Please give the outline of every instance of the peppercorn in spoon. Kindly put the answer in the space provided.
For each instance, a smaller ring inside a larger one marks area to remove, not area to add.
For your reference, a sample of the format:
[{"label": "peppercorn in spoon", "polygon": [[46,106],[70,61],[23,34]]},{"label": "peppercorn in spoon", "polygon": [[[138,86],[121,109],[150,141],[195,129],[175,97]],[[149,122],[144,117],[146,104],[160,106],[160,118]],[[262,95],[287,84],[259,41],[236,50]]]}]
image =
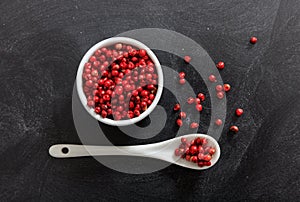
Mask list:
[{"label": "peppercorn in spoon", "polygon": [[202,134],[190,134],[185,136],[177,137],[172,139],[157,143],[143,145],[127,146],[101,146],[83,145],[61,144],[54,145],[49,148],[49,153],[52,157],[61,158],[79,157],[88,156],[135,156],[153,158],[161,160],[184,167],[192,169],[201,170],[212,167],[218,160],[220,156],[220,148],[218,142],[213,137]]}]

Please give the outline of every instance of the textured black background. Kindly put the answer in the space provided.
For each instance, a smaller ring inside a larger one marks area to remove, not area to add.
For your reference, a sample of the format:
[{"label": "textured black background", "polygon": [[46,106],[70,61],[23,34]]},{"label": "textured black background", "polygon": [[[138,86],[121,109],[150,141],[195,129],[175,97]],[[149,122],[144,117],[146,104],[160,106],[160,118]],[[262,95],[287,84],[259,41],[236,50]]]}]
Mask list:
[{"label": "textured black background", "polygon": [[[299,100],[300,56],[300,5],[298,0],[232,1],[175,1],[171,0],[131,1],[68,1],[24,1],[0,0],[0,85],[1,89],[0,104],[0,201],[66,201],[101,200],[105,201],[118,200],[177,200],[220,201],[263,200],[294,201],[299,200],[299,170],[300,164],[299,141],[300,105]],[[128,30],[148,27],[164,28],[176,31],[188,36],[203,46],[215,62],[222,60],[226,62],[226,67],[221,73],[224,81],[231,83],[233,89],[228,95],[228,113],[225,127],[220,142],[223,154],[217,165],[207,171],[199,172],[178,167],[173,165],[155,173],[140,175],[130,175],[117,172],[105,167],[92,158],[70,159],[59,160],[51,158],[47,152],[50,145],[58,143],[80,143],[73,124],[71,106],[71,95],[78,64],[85,51],[96,42]],[[239,125],[241,132],[232,138],[226,136],[226,129],[233,123]],[[235,108],[240,106],[246,110],[244,116],[235,121],[232,117]],[[249,46],[248,42],[250,35],[256,35],[260,41],[254,46]]]}]

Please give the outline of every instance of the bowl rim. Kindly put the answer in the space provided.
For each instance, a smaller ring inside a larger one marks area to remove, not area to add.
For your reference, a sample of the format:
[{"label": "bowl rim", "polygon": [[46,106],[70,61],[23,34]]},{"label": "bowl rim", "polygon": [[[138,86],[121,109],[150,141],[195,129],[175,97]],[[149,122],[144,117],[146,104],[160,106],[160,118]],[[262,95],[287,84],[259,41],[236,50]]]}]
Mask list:
[{"label": "bowl rim", "polygon": [[[161,97],[163,89],[163,73],[162,68],[158,59],[151,49],[141,42],[131,38],[125,37],[112,37],[101,41],[92,46],[85,54],[82,58],[77,70],[76,83],[77,91],[81,102],[86,111],[93,117],[97,120],[103,123],[113,126],[125,126],[133,124],[142,120],[152,112],[157,105]],[[94,53],[97,49],[115,44],[118,43],[122,43],[134,46],[139,49],[144,49],[147,53],[154,63],[158,76],[158,87],[157,92],[153,101],[149,108],[137,117],[131,119],[125,120],[114,120],[107,118],[103,118],[98,114],[95,113],[93,108],[89,108],[87,105],[87,99],[83,91],[82,83],[83,83],[82,75],[83,73],[85,63],[89,61],[89,59]]]}]

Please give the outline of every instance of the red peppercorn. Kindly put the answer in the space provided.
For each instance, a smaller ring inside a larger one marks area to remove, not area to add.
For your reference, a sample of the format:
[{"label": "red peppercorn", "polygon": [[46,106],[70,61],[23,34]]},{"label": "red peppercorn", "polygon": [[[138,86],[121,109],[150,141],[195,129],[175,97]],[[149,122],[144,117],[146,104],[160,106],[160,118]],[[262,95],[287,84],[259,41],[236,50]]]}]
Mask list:
[{"label": "red peppercorn", "polygon": [[204,150],[202,146],[200,145],[198,148],[198,152],[200,153],[204,153]]},{"label": "red peppercorn", "polygon": [[145,90],[144,89],[141,93],[142,98],[143,97],[147,97],[149,95],[149,91]]},{"label": "red peppercorn", "polygon": [[231,86],[228,84],[224,84],[223,87],[226,93],[227,92],[231,89]]},{"label": "red peppercorn", "polygon": [[205,95],[203,93],[199,93],[197,97],[201,100],[202,103],[205,99]]},{"label": "red peppercorn", "polygon": [[201,167],[205,166],[204,165],[204,163],[205,162],[202,161],[198,162],[198,166]]},{"label": "red peppercorn", "polygon": [[235,133],[237,133],[239,130],[237,126],[231,126],[230,128],[230,132],[231,131]]},{"label": "red peppercorn", "polygon": [[197,111],[202,111],[202,107],[203,108],[201,104],[196,104],[195,108],[196,108]]},{"label": "red peppercorn", "polygon": [[154,100],[155,96],[154,94],[150,94],[149,97],[150,100]]},{"label": "red peppercorn", "polygon": [[190,128],[194,129],[198,127],[200,125],[198,123],[194,122],[193,121],[190,125]]},{"label": "red peppercorn", "polygon": [[95,103],[99,102],[99,97],[98,96],[94,96],[94,101]]},{"label": "red peppercorn", "polygon": [[140,114],[140,111],[136,109],[135,111],[134,109],[134,114],[137,118]]},{"label": "red peppercorn", "polygon": [[189,151],[192,155],[196,154],[198,151],[198,150],[197,146],[190,146]]},{"label": "red peppercorn", "polygon": [[250,38],[250,42],[251,44],[255,44],[256,43],[258,39],[257,38],[253,36],[253,37]]},{"label": "red peppercorn", "polygon": [[186,155],[185,158],[188,162],[189,161],[191,160],[191,156],[190,155]]},{"label": "red peppercorn", "polygon": [[104,86],[107,88],[110,88],[112,84],[110,80],[108,80],[104,82]]},{"label": "red peppercorn", "polygon": [[115,92],[117,95],[121,95],[123,92],[123,87],[122,86],[118,86],[115,88]]},{"label": "red peppercorn", "polygon": [[196,137],[198,138],[194,139],[195,144],[200,145],[202,141],[200,137]]},{"label": "red peppercorn", "polygon": [[[180,154],[183,155],[184,154],[185,150],[182,148],[180,149],[179,150]],[[183,157],[185,156],[181,156]]]},{"label": "red peppercorn", "polygon": [[106,95],[103,95],[103,100],[105,101],[109,101],[110,100],[110,96],[108,94],[104,94]]},{"label": "red peppercorn", "polygon": [[102,110],[101,115],[104,119],[105,118],[107,117],[107,112],[104,110]]},{"label": "red peppercorn", "polygon": [[221,85],[216,85],[215,89],[217,90],[215,91],[219,91],[218,92],[223,90],[223,86]]},{"label": "red peppercorn", "polygon": [[179,127],[180,127],[184,124],[183,123],[181,119],[177,119],[177,121],[176,122]]},{"label": "red peppercorn", "polygon": [[202,147],[200,146],[203,151],[203,152],[200,152],[199,150],[198,158],[199,160],[203,160],[204,156],[204,153],[203,155],[204,151]]},{"label": "red peppercorn", "polygon": [[184,72],[180,72],[179,74],[179,78],[182,79],[186,78],[185,77],[185,73]]},{"label": "red peppercorn", "polygon": [[201,99],[199,98],[195,98],[195,104],[200,104],[201,103]]},{"label": "red peppercorn", "polygon": [[87,102],[87,104],[89,107],[93,107],[95,105],[94,101],[91,100]]},{"label": "red peppercorn", "polygon": [[111,76],[118,76],[119,73],[118,70],[112,70],[111,74],[113,75]]},{"label": "red peppercorn", "polygon": [[217,97],[220,99],[223,99],[224,95],[225,94],[221,91],[217,93]]},{"label": "red peppercorn", "polygon": [[210,148],[209,150],[209,154],[212,155],[217,151],[213,148]]},{"label": "red peppercorn", "polygon": [[193,156],[190,158],[190,162],[191,161],[195,163],[197,163],[198,159],[197,156]]},{"label": "red peppercorn", "polygon": [[95,107],[94,111],[98,114],[100,113],[101,109],[100,107]]},{"label": "red peppercorn", "polygon": [[120,43],[116,44],[115,45],[115,49],[120,50],[122,49],[122,44]]},{"label": "red peppercorn", "polygon": [[202,144],[203,146],[207,144],[208,142],[206,138],[203,138],[202,140]]},{"label": "red peppercorn", "polygon": [[193,104],[195,102],[194,98],[190,97],[187,99],[187,103],[189,104]]},{"label": "red peppercorn", "polygon": [[142,50],[139,50],[139,55],[140,57],[144,57],[147,53],[144,49],[140,49]]},{"label": "red peppercorn", "polygon": [[212,157],[210,157],[212,156],[208,154],[204,156],[203,159],[205,161],[210,161]]},{"label": "red peppercorn", "polygon": [[224,62],[220,61],[221,62],[217,62],[219,63],[215,66],[220,70],[224,69],[225,65]]},{"label": "red peppercorn", "polygon": [[190,56],[186,56],[185,55],[184,60],[186,63],[190,63],[191,59],[191,57]]},{"label": "red peppercorn", "polygon": [[85,84],[87,87],[93,87],[93,81],[91,80],[87,80]]},{"label": "red peppercorn", "polygon": [[175,151],[175,156],[180,156],[181,154],[180,155],[180,150],[177,148]]},{"label": "red peppercorn", "polygon": [[214,75],[210,75],[209,77],[209,81],[212,82],[217,82],[216,77]]},{"label": "red peppercorn", "polygon": [[185,144],[185,154],[188,155],[190,154],[189,147],[190,147],[189,143],[185,143],[184,146]]},{"label": "red peppercorn", "polygon": [[237,108],[235,112],[237,116],[241,116],[243,113],[243,109],[239,108],[238,109]]},{"label": "red peppercorn", "polygon": [[89,60],[91,62],[93,62],[97,60],[98,59],[94,56],[91,56]]},{"label": "red peppercorn", "polygon": [[181,138],[181,142],[185,144],[186,142],[187,144],[187,139],[183,137]]},{"label": "red peppercorn", "polygon": [[180,104],[175,104],[174,109],[173,107],[174,111],[176,111],[180,110]]},{"label": "red peppercorn", "polygon": [[216,119],[215,123],[217,126],[221,126],[222,124],[222,120],[220,119]]},{"label": "red peppercorn", "polygon": [[106,60],[106,56],[104,55],[102,55],[99,57],[100,61],[104,62]]},{"label": "red peppercorn", "polygon": [[86,69],[90,69],[92,65],[90,64],[92,63],[87,62],[86,64],[85,62],[84,68]]},{"label": "red peppercorn", "polygon": [[181,79],[179,79],[179,83],[182,85],[185,84],[186,80],[183,78]]},{"label": "red peppercorn", "polygon": [[91,73],[92,76],[96,76],[97,78],[98,74],[98,71],[97,70],[93,70]]},{"label": "red peppercorn", "polygon": [[186,113],[184,112],[180,112],[179,117],[183,119],[186,118]]}]

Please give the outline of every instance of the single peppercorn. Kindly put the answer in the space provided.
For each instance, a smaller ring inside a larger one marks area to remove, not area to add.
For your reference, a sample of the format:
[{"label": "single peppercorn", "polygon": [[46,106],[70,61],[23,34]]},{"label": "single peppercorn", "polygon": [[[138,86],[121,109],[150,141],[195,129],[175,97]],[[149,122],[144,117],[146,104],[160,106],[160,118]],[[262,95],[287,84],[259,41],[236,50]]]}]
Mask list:
[{"label": "single peppercorn", "polygon": [[187,144],[187,139],[183,137],[181,138],[181,142],[185,144],[186,142]]},{"label": "single peppercorn", "polygon": [[203,93],[199,93],[197,96],[201,101],[202,103],[205,99],[205,95]]},{"label": "single peppercorn", "polygon": [[220,119],[216,119],[215,121],[215,125],[220,126],[222,125],[222,120]]},{"label": "single peppercorn", "polygon": [[196,104],[195,106],[196,110],[200,112],[200,110],[201,112],[203,108],[201,104]]},{"label": "single peppercorn", "polygon": [[217,97],[220,99],[223,99],[224,95],[225,94],[221,91],[217,93]]},{"label": "single peppercorn", "polygon": [[237,116],[241,116],[243,113],[244,112],[243,109],[239,108],[238,109],[237,108],[235,112]]},{"label": "single peppercorn", "polygon": [[225,63],[221,61],[217,63],[216,67],[220,70],[224,69],[225,65]]},{"label": "single peppercorn", "polygon": [[223,90],[223,86],[221,85],[216,85],[215,89],[217,90],[215,91],[219,91],[218,92]]},{"label": "single peppercorn", "polygon": [[179,127],[180,127],[184,124],[183,123],[181,119],[177,119],[177,121],[176,122]]},{"label": "single peppercorn", "polygon": [[182,79],[179,79],[179,83],[182,85],[186,83],[186,80],[184,78],[180,78]]},{"label": "single peppercorn", "polygon": [[190,125],[190,128],[194,129],[198,127],[200,125],[198,123],[194,122],[193,121]]},{"label": "single peppercorn", "polygon": [[187,103],[189,104],[193,104],[195,100],[194,98],[190,97],[187,99]]},{"label": "single peppercorn", "polygon": [[213,83],[216,82],[217,82],[216,77],[214,75],[210,75],[208,79],[209,79],[209,81]]},{"label": "single peppercorn", "polygon": [[174,109],[173,107],[174,111],[176,111],[180,110],[181,106],[180,108],[180,104],[175,104]]},{"label": "single peppercorn", "polygon": [[237,133],[239,130],[240,129],[236,126],[231,126],[229,130],[232,132]]},{"label": "single peppercorn", "polygon": [[186,118],[186,113],[184,112],[180,112],[179,117],[183,119]]},{"label": "single peppercorn", "polygon": [[184,72],[180,72],[179,74],[179,78],[182,79],[186,78],[185,77],[185,73]]},{"label": "single peppercorn", "polygon": [[250,39],[250,43],[253,44],[255,44],[256,43],[258,39],[256,37],[252,36]]},{"label": "single peppercorn", "polygon": [[184,60],[186,63],[190,63],[191,59],[191,57],[190,56],[186,56],[185,55]]},{"label": "single peppercorn", "polygon": [[225,92],[228,92],[231,88],[232,87],[228,84],[224,84],[223,87]]},{"label": "single peppercorn", "polygon": [[196,154],[198,151],[198,150],[197,146],[193,146],[195,145],[191,146],[190,145],[189,151],[192,155]]}]

